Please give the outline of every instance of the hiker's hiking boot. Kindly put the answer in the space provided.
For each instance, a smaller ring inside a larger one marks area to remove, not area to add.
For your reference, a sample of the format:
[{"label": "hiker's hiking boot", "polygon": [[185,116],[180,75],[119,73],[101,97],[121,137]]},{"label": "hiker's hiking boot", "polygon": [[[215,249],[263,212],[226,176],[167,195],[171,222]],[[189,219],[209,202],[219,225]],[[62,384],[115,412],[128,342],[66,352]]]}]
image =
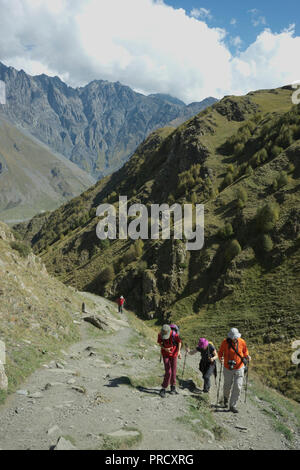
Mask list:
[{"label": "hiker's hiking boot", "polygon": [[239,413],[239,412],[236,407],[232,406],[231,405],[230,410],[231,412],[235,414]]},{"label": "hiker's hiking boot", "polygon": [[166,394],[166,390],[163,388],[161,389],[159,395],[160,393],[160,397],[165,398]]},{"label": "hiker's hiking boot", "polygon": [[203,392],[203,391],[195,386],[191,391],[193,394],[202,394]]},{"label": "hiker's hiking boot", "polygon": [[173,395],[177,395],[178,393],[175,386],[173,384],[171,387],[171,392],[169,392]]}]

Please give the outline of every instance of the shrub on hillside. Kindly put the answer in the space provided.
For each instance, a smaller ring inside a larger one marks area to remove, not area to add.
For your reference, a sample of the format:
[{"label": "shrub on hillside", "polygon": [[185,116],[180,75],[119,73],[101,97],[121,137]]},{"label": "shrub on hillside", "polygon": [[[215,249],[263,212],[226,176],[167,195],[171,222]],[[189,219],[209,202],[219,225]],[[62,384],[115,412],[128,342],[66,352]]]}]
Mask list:
[{"label": "shrub on hillside", "polygon": [[244,188],[240,188],[237,192],[236,202],[236,206],[240,209],[244,208],[246,203],[248,199],[248,196],[246,191]]},{"label": "shrub on hillside", "polygon": [[248,176],[252,176],[254,172],[252,166],[250,165],[248,165],[245,170],[245,176],[250,177]]},{"label": "shrub on hillside", "polygon": [[284,171],[283,170],[277,178],[278,188],[282,188],[283,187],[289,183],[289,178],[288,174]]},{"label": "shrub on hillside", "polygon": [[280,210],[278,205],[274,203],[268,203],[257,211],[256,219],[257,225],[258,230],[263,233],[266,233],[271,231],[275,226],[279,218],[279,214]]},{"label": "shrub on hillside", "polygon": [[223,184],[225,187],[231,185],[233,182],[233,174],[229,172],[225,177],[224,180]]},{"label": "shrub on hillside", "polygon": [[11,248],[17,251],[21,257],[26,258],[31,252],[31,248],[26,244],[22,242],[19,241],[15,241],[10,243]]},{"label": "shrub on hillside", "polygon": [[104,284],[108,284],[106,283],[110,282],[114,279],[115,275],[114,269],[112,266],[108,266],[101,272],[100,277],[100,281]]},{"label": "shrub on hillside", "polygon": [[229,242],[225,250],[224,257],[225,257],[225,261],[228,262],[232,261],[237,255],[241,253],[242,250],[238,240],[234,239]]},{"label": "shrub on hillside", "polygon": [[262,238],[262,248],[264,252],[268,252],[272,251],[273,247],[273,243],[272,239],[268,234],[264,234]]},{"label": "shrub on hillside", "polygon": [[142,260],[138,262],[137,266],[137,270],[140,275],[142,275],[144,272],[148,267],[147,262],[143,260]]},{"label": "shrub on hillside", "polygon": [[231,223],[229,223],[229,222],[225,224],[224,227],[219,230],[218,235],[223,239],[228,239],[232,236],[234,232]]},{"label": "shrub on hillside", "polygon": [[130,264],[142,256],[143,252],[144,243],[141,239],[137,239],[134,244],[132,244],[125,254],[123,256],[123,261],[125,265],[129,265]]},{"label": "shrub on hillside", "polygon": [[274,145],[271,149],[271,155],[274,159],[275,158],[280,155],[283,151],[282,147],[280,147],[276,145]]},{"label": "shrub on hillside", "polygon": [[100,240],[100,245],[102,251],[103,249],[103,251],[109,248],[110,246],[110,240],[108,239],[103,239],[105,240]]}]

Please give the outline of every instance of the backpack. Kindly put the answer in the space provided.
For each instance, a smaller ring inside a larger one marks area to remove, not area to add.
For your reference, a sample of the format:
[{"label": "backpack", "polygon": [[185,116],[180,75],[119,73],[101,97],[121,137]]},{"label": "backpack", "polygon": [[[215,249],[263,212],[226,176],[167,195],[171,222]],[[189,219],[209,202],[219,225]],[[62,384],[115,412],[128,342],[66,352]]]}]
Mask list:
[{"label": "backpack", "polygon": [[[199,363],[199,370],[203,373],[201,374],[205,374],[208,369],[208,364],[201,356],[201,359]],[[214,373],[215,379],[217,376],[217,371],[216,362],[214,362]],[[209,345],[208,344],[208,349],[210,345],[211,346],[215,349],[216,349],[212,341],[208,341]],[[208,354],[208,357],[210,357],[210,354]]]},{"label": "backpack", "polygon": [[170,324],[170,327],[172,331],[172,335],[175,336],[175,334],[178,334],[178,336],[180,335],[179,328],[176,324]]},{"label": "backpack", "polygon": [[[177,334],[179,337],[179,327],[175,324],[171,324],[170,326],[171,330],[171,334],[172,342],[173,346],[178,346],[178,342],[176,341],[175,340],[175,335]],[[164,345],[164,340],[162,341],[163,343]]]},{"label": "backpack", "polygon": [[172,334],[172,342],[174,346],[176,345],[177,347],[178,343],[175,340],[175,335],[177,334],[179,337],[180,335],[179,327],[175,324],[171,324],[170,326]]}]

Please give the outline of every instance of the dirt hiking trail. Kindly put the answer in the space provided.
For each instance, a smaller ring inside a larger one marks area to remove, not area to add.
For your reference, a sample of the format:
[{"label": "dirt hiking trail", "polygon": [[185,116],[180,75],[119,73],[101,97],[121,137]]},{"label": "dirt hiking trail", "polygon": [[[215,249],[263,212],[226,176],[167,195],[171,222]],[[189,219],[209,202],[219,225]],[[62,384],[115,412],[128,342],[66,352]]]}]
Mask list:
[{"label": "dirt hiking trail", "polygon": [[[59,357],[35,371],[15,394],[11,395],[0,409],[0,450],[21,449],[74,449],[89,450],[93,449],[182,450],[213,449],[282,449],[299,448],[299,436],[294,429],[293,440],[274,427],[273,417],[267,412],[271,405],[255,396],[250,382],[248,404],[244,406],[244,392],[239,407],[240,413],[235,415],[221,408],[209,407],[216,402],[216,386],[214,380],[209,398],[203,394],[196,396],[190,391],[190,366],[197,372],[199,357],[188,356],[184,380],[177,384],[178,396],[168,394],[164,400],[159,395],[163,374],[163,365],[159,361],[159,348],[131,327],[126,312],[118,315],[116,306],[102,298],[89,294],[83,294],[94,301],[96,313],[103,315],[110,326],[110,331],[104,332],[81,320],[81,341],[73,345]],[[178,379],[182,377],[183,357],[178,366]]]}]

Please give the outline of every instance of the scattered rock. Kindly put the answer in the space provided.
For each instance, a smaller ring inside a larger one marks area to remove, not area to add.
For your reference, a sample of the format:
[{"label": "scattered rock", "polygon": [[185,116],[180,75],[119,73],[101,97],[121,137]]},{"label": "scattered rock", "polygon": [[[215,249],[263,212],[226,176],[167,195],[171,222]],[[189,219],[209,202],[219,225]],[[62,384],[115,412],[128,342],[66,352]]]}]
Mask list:
[{"label": "scattered rock", "polygon": [[8,379],[6,375],[4,365],[0,363],[0,390],[2,390],[6,391],[8,387]]},{"label": "scattered rock", "polygon": [[86,389],[83,387],[77,386],[73,385],[75,386],[72,386],[72,389],[80,393],[84,394],[86,393]]},{"label": "scattered rock", "polygon": [[43,397],[43,394],[39,392],[35,392],[35,393],[29,395],[29,398],[35,399],[39,399]]},{"label": "scattered rock", "polygon": [[72,385],[76,383],[76,380],[71,378],[71,380],[70,378],[67,382],[68,385]]},{"label": "scattered rock", "polygon": [[63,437],[60,437],[58,440],[56,445],[53,450],[77,450],[75,446],[68,440]]},{"label": "scattered rock", "polygon": [[29,392],[26,390],[19,390],[16,392],[18,395],[27,396],[29,395]]},{"label": "scattered rock", "polygon": [[139,436],[140,433],[137,431],[131,431],[123,429],[110,433],[107,434],[107,435],[114,438],[130,437],[134,437]]},{"label": "scattered rock", "polygon": [[23,340],[23,342],[29,345],[33,344],[30,342],[32,341],[27,340]]},{"label": "scattered rock", "polygon": [[8,380],[6,375],[5,370],[4,364],[6,363],[6,349],[5,344],[4,342],[0,340],[0,390],[7,390],[8,386]]},{"label": "scattered rock", "polygon": [[243,426],[236,425],[235,428],[242,431],[246,431],[249,429],[247,427],[243,427]]},{"label": "scattered rock", "polygon": [[64,369],[59,369],[55,368],[57,369],[49,369],[50,372],[59,373],[69,374],[76,375],[76,372],[74,370]]},{"label": "scattered rock", "polygon": [[84,321],[85,321],[100,329],[105,331],[109,330],[109,327],[107,323],[98,315],[90,315],[92,316],[84,317]]},{"label": "scattered rock", "polygon": [[51,435],[55,433],[60,433],[61,431],[57,425],[54,425],[54,426],[50,428],[47,432],[48,435]]},{"label": "scattered rock", "polygon": [[205,434],[210,439],[208,440],[212,442],[216,439],[215,438],[214,434],[210,431],[206,429],[202,429],[201,432]]},{"label": "scattered rock", "polygon": [[56,368],[60,369],[64,369],[64,365],[58,362],[56,362]]}]

